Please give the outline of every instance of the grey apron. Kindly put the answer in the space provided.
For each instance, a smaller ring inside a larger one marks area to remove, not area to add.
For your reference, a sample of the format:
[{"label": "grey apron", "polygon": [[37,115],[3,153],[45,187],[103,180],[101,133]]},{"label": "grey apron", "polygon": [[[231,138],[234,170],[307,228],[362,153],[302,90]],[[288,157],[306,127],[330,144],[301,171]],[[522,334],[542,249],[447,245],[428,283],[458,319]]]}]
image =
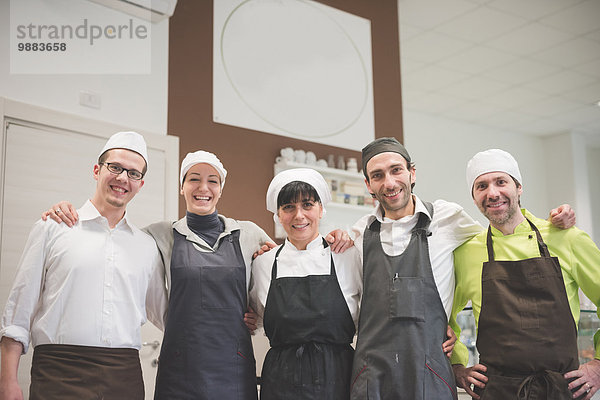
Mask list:
[{"label": "grey apron", "polygon": [[[277,278],[277,257],[283,248],[282,245],[277,252],[272,268],[271,282],[265,306],[264,319],[265,332],[269,338],[271,347],[266,356],[262,372],[261,400],[347,400],[349,395],[353,350],[351,344],[355,331],[355,326],[338,281],[332,256],[329,275],[311,275],[304,277],[287,277]],[[323,239],[324,246],[327,247],[327,242]]]},{"label": "grey apron", "polygon": [[[449,360],[443,352],[442,345],[446,339],[447,317],[439,296],[430,265],[427,236],[431,234],[428,230],[430,223],[429,217],[421,212],[406,250],[399,256],[387,256],[383,250],[380,239],[380,223],[377,219],[365,229],[363,247],[363,295],[359,321],[358,338],[353,367],[352,399],[425,400],[457,399],[454,377]],[[429,203],[424,204],[433,217],[433,206]]]},{"label": "grey apron", "polygon": [[482,303],[478,326],[477,347],[480,354],[480,363],[487,366],[488,382],[484,390],[475,390],[485,399],[503,400],[508,399],[542,399],[546,400],[573,399],[562,374],[579,368],[577,345],[577,332],[568,301],[558,258],[551,256],[537,228],[531,221],[527,220],[535,233],[540,251],[540,257],[513,261],[495,261],[491,231],[488,227],[487,240],[488,262],[483,262],[482,279]]},{"label": "grey apron", "polygon": [[163,345],[160,354],[155,395],[156,400],[206,400],[210,399],[229,400],[237,399],[246,400],[257,398],[255,362],[250,335],[243,320],[247,305],[246,270],[239,243],[239,229],[222,238],[215,252],[200,252],[182,235],[174,230],[174,241],[171,266],[171,290]]}]

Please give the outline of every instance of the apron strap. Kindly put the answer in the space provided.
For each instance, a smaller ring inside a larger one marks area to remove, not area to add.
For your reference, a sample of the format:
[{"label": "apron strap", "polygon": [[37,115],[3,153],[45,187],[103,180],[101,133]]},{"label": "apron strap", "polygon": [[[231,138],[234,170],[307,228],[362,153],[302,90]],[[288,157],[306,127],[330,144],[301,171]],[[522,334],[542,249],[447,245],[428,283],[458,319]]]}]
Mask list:
[{"label": "apron strap", "polygon": [[558,372],[549,370],[545,370],[534,374],[527,376],[521,383],[518,389],[517,396],[517,400],[527,400],[535,387],[545,386],[546,400],[558,400],[571,397],[572,393],[568,389],[566,382],[562,374]]},{"label": "apron strap", "polygon": [[[330,275],[334,276],[337,278],[336,270],[335,270],[333,258],[333,254],[330,250]],[[325,250],[329,245],[327,241],[323,237],[323,244]]]},{"label": "apron strap", "polygon": [[272,267],[272,271],[271,278],[272,281],[276,279],[277,273],[277,258],[279,255],[285,244],[285,240],[284,242],[281,246],[277,251],[275,257]]},{"label": "apron strap", "polygon": [[[534,232],[535,232],[541,257],[551,257],[548,249],[537,227],[527,218],[526,219]],[[487,235],[486,245],[488,254],[488,261],[491,262],[495,261],[495,259],[493,247],[493,243],[491,231],[491,226],[492,225],[488,226]]]},{"label": "apron strap", "polygon": [[430,224],[433,217],[433,204],[429,202],[423,202],[426,209],[429,212],[430,216],[424,213],[420,213],[417,223],[413,229],[411,233],[414,235],[423,235],[426,237],[432,236],[432,232],[429,229]]},{"label": "apron strap", "polygon": [[[277,258],[279,255],[285,244],[285,241],[277,251],[275,257],[272,267],[272,269],[271,280],[275,280],[277,276]],[[337,276],[335,269],[334,264],[332,253],[330,253],[330,275]],[[330,246],[329,245],[325,239],[326,238],[322,238],[323,242],[324,249],[325,249]]]},{"label": "apron strap", "polygon": [[550,257],[550,254],[546,244],[545,243],[537,227],[527,218],[526,218],[531,227],[534,231],[536,234],[537,239],[539,248],[540,250],[540,254],[545,257]]},{"label": "apron strap", "polygon": [[[313,373],[311,378],[313,383],[319,385],[324,383],[324,372],[322,366],[320,362],[320,357],[314,357],[309,354],[309,362],[311,365],[311,369]],[[323,350],[320,344],[315,342],[307,342],[299,345],[296,351],[296,357],[300,365],[302,365],[302,360],[304,356],[305,351],[310,352],[309,346],[315,349],[313,350],[318,353],[323,353]],[[294,382],[297,386],[302,384],[302,368],[296,368],[294,375]]]}]

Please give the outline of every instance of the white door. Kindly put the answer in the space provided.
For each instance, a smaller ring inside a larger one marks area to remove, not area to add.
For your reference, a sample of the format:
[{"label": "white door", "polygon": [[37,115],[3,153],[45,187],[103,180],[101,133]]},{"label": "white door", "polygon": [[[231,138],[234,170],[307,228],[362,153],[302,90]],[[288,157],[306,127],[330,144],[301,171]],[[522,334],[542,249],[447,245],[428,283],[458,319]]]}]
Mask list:
[{"label": "white door", "polygon": [[[78,208],[93,194],[95,187],[92,169],[97,160],[98,154],[106,140],[103,136],[57,129],[27,123],[13,122],[7,124],[3,154],[4,168],[2,194],[2,210],[0,272],[0,303],[3,309],[16,272],[16,267],[31,227],[40,216],[41,212],[59,200],[69,200]],[[165,171],[166,150],[149,146],[149,171],[145,178],[145,185],[128,207],[128,213],[137,226],[142,227],[150,223],[165,219],[166,187],[170,188]],[[142,341],[147,345],[142,347],[140,354],[146,387],[146,399],[153,399],[156,370],[154,361],[158,356],[160,348],[154,344],[162,342],[162,333],[149,323],[142,328]],[[26,399],[29,391],[31,356],[32,350],[22,358],[19,370],[19,381]]]}]

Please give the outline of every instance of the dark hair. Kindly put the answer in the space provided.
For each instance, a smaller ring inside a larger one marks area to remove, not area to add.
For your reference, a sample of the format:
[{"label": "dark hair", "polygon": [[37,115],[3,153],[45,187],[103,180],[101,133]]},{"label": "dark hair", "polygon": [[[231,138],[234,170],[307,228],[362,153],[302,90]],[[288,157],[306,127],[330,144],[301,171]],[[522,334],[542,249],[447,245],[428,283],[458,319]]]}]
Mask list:
[{"label": "dark hair", "polygon": [[299,181],[292,181],[284,186],[280,191],[277,198],[277,207],[278,209],[283,205],[301,201],[309,199],[320,203],[321,201],[319,196],[315,188],[311,185],[305,182]]},{"label": "dark hair", "polygon": [[[98,160],[98,164],[100,164],[105,163],[108,157],[109,151],[114,149],[109,149],[100,155],[100,156]],[[145,175],[147,171],[147,164],[145,158],[144,160],[144,167],[142,171],[139,171],[143,174],[141,175]],[[134,152],[137,154],[140,154],[136,152]],[[134,150],[129,150],[132,151]]]},{"label": "dark hair", "polygon": [[[515,184],[517,189],[522,186],[518,181],[518,180],[513,177],[513,176],[509,174],[510,178],[511,177]],[[518,204],[519,208],[521,208],[520,195],[518,199]]]}]

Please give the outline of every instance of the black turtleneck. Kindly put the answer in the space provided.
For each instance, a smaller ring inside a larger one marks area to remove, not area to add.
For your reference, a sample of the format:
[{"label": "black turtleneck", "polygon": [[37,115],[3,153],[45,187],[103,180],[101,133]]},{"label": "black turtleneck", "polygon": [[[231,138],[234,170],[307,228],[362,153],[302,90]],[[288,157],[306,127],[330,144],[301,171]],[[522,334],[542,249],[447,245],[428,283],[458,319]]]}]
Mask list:
[{"label": "black turtleneck", "polygon": [[188,212],[186,212],[186,218],[188,227],[208,244],[213,247],[216,242],[218,237],[224,230],[224,224],[218,217],[218,213],[215,209],[214,213],[207,215],[200,215]]}]

